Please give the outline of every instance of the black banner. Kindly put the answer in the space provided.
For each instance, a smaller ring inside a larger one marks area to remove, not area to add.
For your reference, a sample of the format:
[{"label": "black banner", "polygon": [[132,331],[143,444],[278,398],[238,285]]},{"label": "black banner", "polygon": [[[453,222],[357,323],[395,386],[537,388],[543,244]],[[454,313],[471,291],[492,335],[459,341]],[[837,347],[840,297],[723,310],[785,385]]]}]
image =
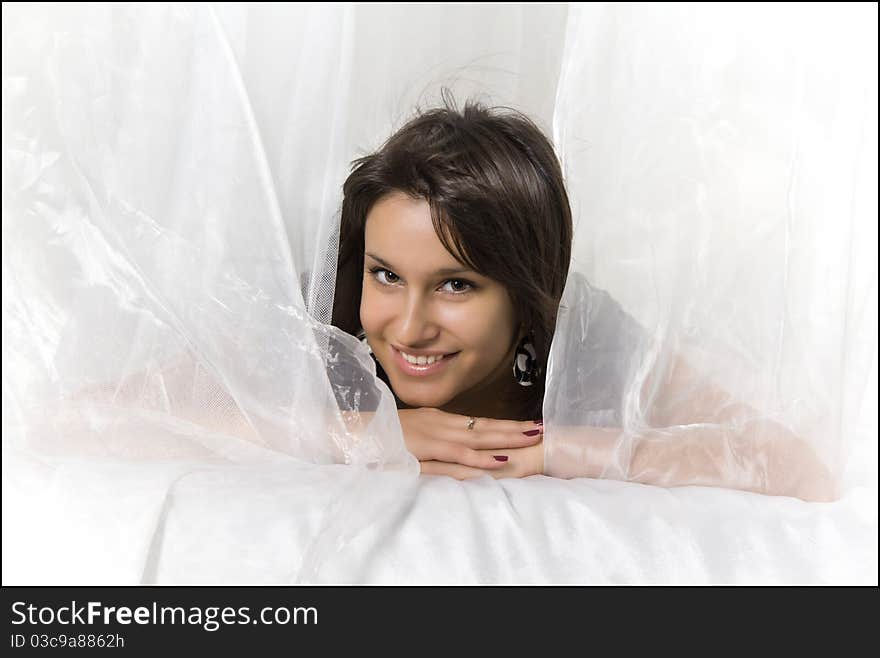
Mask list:
[{"label": "black banner", "polygon": [[[622,641],[630,652],[640,642],[649,650],[709,642],[746,650],[758,635],[764,649],[777,645],[787,653],[808,636],[811,648],[833,651],[842,639],[852,643],[855,629],[872,630],[877,588],[622,587],[413,586],[175,587],[3,587],[7,655],[43,651],[117,654],[198,651],[277,653],[295,654],[308,647],[332,655],[360,642],[359,651],[374,651],[403,646],[416,650],[447,646],[471,652],[476,648],[553,650],[569,645],[580,651]],[[846,625],[845,639],[834,633]]]}]

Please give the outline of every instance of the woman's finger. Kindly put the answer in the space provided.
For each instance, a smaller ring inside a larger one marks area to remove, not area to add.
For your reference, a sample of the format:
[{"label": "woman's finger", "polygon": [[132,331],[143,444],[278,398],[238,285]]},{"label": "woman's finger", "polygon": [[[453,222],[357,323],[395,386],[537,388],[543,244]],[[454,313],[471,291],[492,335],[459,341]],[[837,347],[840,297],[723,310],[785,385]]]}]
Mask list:
[{"label": "woman's finger", "polygon": [[544,430],[542,421],[519,421],[478,417],[474,417],[475,422],[471,430],[467,429],[471,417],[443,411],[435,408],[430,411],[437,417],[434,419],[435,427],[443,428],[445,440],[463,443],[473,448],[516,447],[532,445],[541,439]]},{"label": "woman's finger", "polygon": [[490,450],[482,451],[474,450],[460,443],[440,440],[433,440],[421,451],[423,459],[459,464],[465,466],[481,469],[495,469],[504,465],[508,460],[508,456],[502,451],[494,451]]},{"label": "woman's finger", "polygon": [[536,433],[530,430],[529,434],[522,432],[470,432],[466,431],[458,434],[458,442],[474,450],[512,449],[531,446],[543,441],[543,430]]},{"label": "woman's finger", "polygon": [[468,467],[460,464],[456,464],[439,461],[425,461],[420,462],[421,474],[430,475],[446,475],[461,480],[479,477],[486,475],[491,475],[491,472],[477,468]]},{"label": "woman's finger", "polygon": [[[541,428],[542,421],[534,421],[530,420],[522,421],[488,418],[475,415],[474,431],[495,431],[516,433]],[[462,429],[466,430],[471,416],[447,412],[437,408],[424,408],[435,416],[435,423],[445,428],[455,430]]]},{"label": "woman's finger", "polygon": [[494,470],[490,473],[494,478],[521,477],[543,474],[544,456],[544,447],[542,443],[537,445],[508,451],[509,455],[509,460],[505,464],[503,468]]}]

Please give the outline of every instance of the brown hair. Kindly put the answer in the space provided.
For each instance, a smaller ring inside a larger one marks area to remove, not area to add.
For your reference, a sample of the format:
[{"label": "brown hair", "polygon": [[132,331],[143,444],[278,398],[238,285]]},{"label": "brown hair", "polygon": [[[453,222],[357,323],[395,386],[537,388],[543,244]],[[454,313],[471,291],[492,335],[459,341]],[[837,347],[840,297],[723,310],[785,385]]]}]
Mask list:
[{"label": "brown hair", "polygon": [[[560,301],[569,269],[573,229],[570,208],[560,165],[549,141],[531,119],[514,109],[502,107],[488,108],[476,101],[467,101],[462,111],[456,109],[454,100],[444,90],[442,107],[420,111],[374,153],[352,161],[352,170],[343,186],[338,264],[332,324],[354,336],[361,332],[359,313],[364,262],[366,216],[377,201],[395,191],[429,202],[434,228],[444,247],[470,268],[504,285],[535,346],[540,373],[531,387],[522,418],[540,418],[545,387],[546,365]],[[378,375],[389,383],[378,362]]]}]

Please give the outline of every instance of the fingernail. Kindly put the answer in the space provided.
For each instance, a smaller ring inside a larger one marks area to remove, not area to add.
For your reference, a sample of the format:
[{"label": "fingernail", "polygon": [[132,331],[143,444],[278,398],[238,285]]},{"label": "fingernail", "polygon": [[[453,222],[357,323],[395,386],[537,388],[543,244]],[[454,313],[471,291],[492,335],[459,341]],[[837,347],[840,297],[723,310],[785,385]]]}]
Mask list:
[{"label": "fingernail", "polygon": [[541,419],[539,420],[537,420],[533,421],[535,425],[539,426],[543,426],[543,420]]},{"label": "fingernail", "polygon": [[508,456],[499,455],[495,455],[494,458],[495,460],[500,462],[504,462],[508,461]]},{"label": "fingernail", "polygon": [[537,429],[533,430],[525,431],[522,433],[527,436],[535,436],[541,433],[541,430]]}]

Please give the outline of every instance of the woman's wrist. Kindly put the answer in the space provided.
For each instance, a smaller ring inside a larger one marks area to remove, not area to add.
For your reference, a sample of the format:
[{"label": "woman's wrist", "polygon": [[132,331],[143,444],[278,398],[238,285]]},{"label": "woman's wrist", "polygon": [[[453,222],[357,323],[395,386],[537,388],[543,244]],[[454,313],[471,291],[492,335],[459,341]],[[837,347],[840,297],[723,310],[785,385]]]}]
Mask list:
[{"label": "woman's wrist", "polygon": [[628,451],[622,440],[623,430],[619,428],[585,427],[551,427],[545,430],[543,471],[544,475],[565,479],[580,477],[597,478],[626,479],[629,463]]}]

